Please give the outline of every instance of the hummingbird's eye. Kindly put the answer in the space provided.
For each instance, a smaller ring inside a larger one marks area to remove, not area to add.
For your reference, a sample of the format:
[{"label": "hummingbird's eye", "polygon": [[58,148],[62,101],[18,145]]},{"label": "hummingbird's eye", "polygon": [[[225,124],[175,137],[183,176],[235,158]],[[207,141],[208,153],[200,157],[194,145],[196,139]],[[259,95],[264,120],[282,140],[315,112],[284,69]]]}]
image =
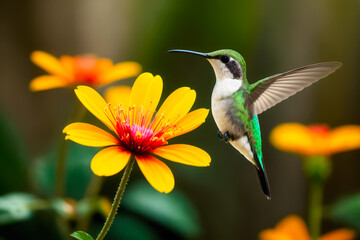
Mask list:
[{"label": "hummingbird's eye", "polygon": [[230,59],[228,55],[222,55],[220,59],[222,63],[226,64],[227,63],[228,63]]}]

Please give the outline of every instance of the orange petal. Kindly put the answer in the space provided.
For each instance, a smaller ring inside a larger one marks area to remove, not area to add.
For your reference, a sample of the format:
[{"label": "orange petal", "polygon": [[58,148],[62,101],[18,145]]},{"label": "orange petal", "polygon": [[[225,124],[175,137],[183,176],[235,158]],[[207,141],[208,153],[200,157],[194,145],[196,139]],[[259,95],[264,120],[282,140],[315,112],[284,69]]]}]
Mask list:
[{"label": "orange petal", "polygon": [[[59,60],[64,70],[69,73],[70,76],[75,76],[74,75],[75,64],[75,60],[74,57],[66,55],[62,55]],[[72,77],[68,81],[74,82],[74,78]]]},{"label": "orange petal", "polygon": [[360,148],[360,126],[354,125],[347,125],[349,126],[344,126],[336,128],[330,132],[329,143],[328,143],[332,153],[336,153],[338,152],[351,150]]},{"label": "orange petal", "polygon": [[122,149],[121,147],[117,146],[112,146],[114,147],[109,147],[102,150],[96,154],[93,158],[91,162],[91,168],[94,174],[98,175],[99,176],[110,176],[116,174],[122,170],[126,165],[128,162],[131,155],[131,153]]},{"label": "orange petal", "polygon": [[291,237],[291,239],[296,240],[311,240],[306,226],[303,220],[299,217],[295,215],[290,215],[277,224],[275,230]]},{"label": "orange petal", "polygon": [[121,105],[122,108],[127,109],[129,106],[130,101],[131,87],[125,86],[116,86],[118,87],[114,87],[108,88],[108,89],[105,93],[105,100],[115,106]]},{"label": "orange petal", "polygon": [[295,240],[295,239],[288,235],[272,229],[268,229],[261,232],[260,231],[259,238],[261,240]]},{"label": "orange petal", "polygon": [[150,155],[136,155],[136,159],[140,169],[149,183],[159,192],[167,193],[171,192],[174,187],[175,182],[174,177],[169,167],[161,161]]},{"label": "orange petal", "polygon": [[307,127],[303,125],[295,123],[288,123],[284,124],[281,124],[274,128],[270,134],[270,142],[277,148],[281,150],[306,155],[311,154],[316,151],[316,147],[313,142],[312,136]]},{"label": "orange petal", "polygon": [[355,240],[356,235],[355,231],[348,229],[343,228],[345,229],[341,229],[333,231],[332,231],[322,236],[319,240]]},{"label": "orange petal", "polygon": [[[109,59],[103,58],[99,59],[96,59],[96,67],[95,67],[98,74],[99,74],[99,78],[101,82],[102,81],[101,76],[105,73],[107,73],[112,70],[113,66],[113,62]],[[105,84],[105,82],[103,82],[101,83]],[[96,56],[94,57],[96,58]],[[117,80],[116,78],[115,80]]]},{"label": "orange petal", "polygon": [[31,91],[39,91],[51,89],[56,88],[65,87],[69,85],[69,84],[64,78],[57,76],[48,75],[44,75],[35,78],[31,81],[29,87]]},{"label": "orange petal", "polygon": [[136,111],[135,116],[138,116],[139,111],[141,106],[142,106],[143,111],[149,111],[148,121],[149,123],[155,110],[161,97],[163,86],[163,82],[160,76],[154,76],[150,73],[142,73],[136,80],[132,88],[130,99],[130,106],[136,105]]},{"label": "orange petal", "polygon": [[[170,123],[176,123],[180,119],[186,115],[194,104],[196,97],[196,92],[187,87],[183,87],[176,90],[172,93],[167,98],[159,109],[154,121],[154,126],[157,126],[160,119],[162,123],[158,126],[160,127],[165,124]],[[161,119],[163,115],[164,119]]]},{"label": "orange petal", "polygon": [[67,72],[66,72],[59,60],[52,55],[42,51],[34,51],[31,55],[31,61],[38,66],[42,68],[46,71],[52,74],[61,76],[66,78],[70,78],[72,76]]},{"label": "orange petal", "polygon": [[182,135],[191,131],[195,129],[205,122],[206,117],[208,116],[209,110],[210,109],[206,109],[202,108],[203,109],[198,109],[191,112],[185,115],[177,124],[179,128],[174,132],[176,133],[169,138],[173,138],[177,136]]},{"label": "orange petal", "polygon": [[112,82],[116,80],[123,79],[136,76],[141,73],[141,65],[135,62],[122,62],[116,64],[111,68],[109,68],[107,72],[103,72],[105,73],[99,77],[104,84]]},{"label": "orange petal", "polygon": [[75,90],[75,92],[77,96],[84,106],[96,117],[106,125],[110,129],[115,132],[116,132],[115,125],[115,120],[108,105],[102,97],[95,90],[90,87],[86,86],[78,86]]},{"label": "orange petal", "polygon": [[176,144],[172,145],[167,145],[157,148],[152,152],[155,154],[168,160],[188,165],[203,167],[205,166],[209,166],[211,161],[211,158],[208,153],[201,149],[194,146],[183,144]]},{"label": "orange petal", "polygon": [[65,138],[67,140],[71,140],[77,143],[87,146],[98,147],[102,147],[114,145],[118,144],[118,141],[114,136],[107,132],[93,125],[85,123],[73,123],[71,124],[70,124],[64,128],[63,133],[67,134]]}]

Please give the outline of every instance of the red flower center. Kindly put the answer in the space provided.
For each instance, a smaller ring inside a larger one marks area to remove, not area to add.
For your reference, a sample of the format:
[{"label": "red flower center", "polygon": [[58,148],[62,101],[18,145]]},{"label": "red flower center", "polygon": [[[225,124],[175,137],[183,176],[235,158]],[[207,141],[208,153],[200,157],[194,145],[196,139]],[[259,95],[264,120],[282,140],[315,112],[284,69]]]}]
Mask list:
[{"label": "red flower center", "polygon": [[89,56],[78,56],[75,58],[74,71],[74,76],[77,81],[86,83],[87,84],[91,84],[95,82],[96,82],[98,73],[97,74],[96,67],[96,61],[95,57]]},{"label": "red flower center", "polygon": [[154,149],[162,145],[166,144],[166,140],[160,136],[160,137],[155,135],[152,129],[148,129],[144,126],[139,126],[135,124],[131,126],[127,123],[118,123],[117,128],[119,135],[120,139],[120,145],[121,145],[128,150],[133,153],[141,154],[142,153],[149,152]]},{"label": "red flower center", "polygon": [[131,107],[126,111],[119,106],[119,107],[115,109],[115,114],[116,124],[115,128],[119,139],[119,145],[120,145],[129,151],[135,154],[140,154],[150,152],[156,148],[162,145],[167,144],[166,137],[166,131],[169,130],[169,127],[162,127],[158,130],[155,130],[156,132],[150,127],[147,120],[149,116],[149,113],[144,114],[142,110],[138,110],[137,117],[135,117],[137,111],[135,107]]},{"label": "red flower center", "polygon": [[309,126],[309,130],[314,133],[319,135],[323,135],[323,136],[328,134],[329,132],[330,131],[328,126],[323,124],[314,124]]}]

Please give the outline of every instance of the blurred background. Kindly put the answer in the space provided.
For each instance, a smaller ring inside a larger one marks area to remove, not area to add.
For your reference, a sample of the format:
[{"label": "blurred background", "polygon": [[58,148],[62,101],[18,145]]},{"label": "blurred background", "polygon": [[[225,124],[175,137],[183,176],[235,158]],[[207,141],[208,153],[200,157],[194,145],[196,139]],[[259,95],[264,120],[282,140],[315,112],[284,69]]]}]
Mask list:
[{"label": "blurred background", "polygon": [[[69,121],[75,96],[71,89],[57,89],[41,92],[30,92],[28,85],[31,79],[45,73],[29,61],[33,50],[43,50],[58,57],[64,54],[73,55],[91,53],[117,61],[138,61],[144,70],[159,75],[165,80],[162,100],[178,87],[189,86],[197,91],[197,100],[193,109],[201,107],[210,108],[210,96],[216,79],[209,63],[203,59],[188,55],[166,53],[170,49],[186,49],[205,52],[226,48],[237,50],[247,60],[247,76],[250,83],[271,75],[309,64],[325,61],[340,61],[344,65],[333,74],[260,115],[263,143],[263,153],[272,192],[272,200],[266,200],[259,188],[253,167],[236,150],[218,139],[216,126],[211,114],[199,129],[173,140],[172,143],[188,143],[206,150],[212,157],[211,167],[197,168],[167,162],[174,174],[176,183],[174,192],[158,197],[137,168],[133,172],[110,239],[256,239],[261,230],[272,227],[288,214],[297,214],[306,219],[307,209],[307,188],[300,157],[278,151],[269,142],[269,133],[278,123],[297,122],[305,124],[324,123],[333,128],[344,124],[360,124],[360,27],[360,0],[341,1],[329,0],[224,1],[160,0],[77,0],[33,0],[19,1],[1,0],[0,5],[0,82],[0,114],[1,126],[0,193],[26,192],[48,200],[52,195],[54,164],[49,160],[63,138],[62,129]],[[343,197],[360,191],[360,150],[337,154],[332,157],[333,172],[325,187],[324,204],[330,204]],[[0,227],[0,239],[60,239],[52,211],[40,210],[23,220],[3,223]],[[66,182],[68,196],[75,201],[79,201],[92,174],[89,165],[95,149],[72,145],[70,151],[86,152],[78,158],[69,159]],[[101,194],[112,202],[121,174],[105,179]],[[161,209],[161,199],[178,196],[173,204],[179,207],[178,211]],[[89,233],[95,236],[105,219],[99,214],[95,214]],[[346,225],[342,223],[326,219],[323,223],[323,233]],[[176,222],[164,221],[156,216],[161,210]],[[124,231],[141,232],[140,236],[122,235]],[[136,193],[142,199],[146,203],[136,203]],[[131,85],[134,79],[116,82]]]}]

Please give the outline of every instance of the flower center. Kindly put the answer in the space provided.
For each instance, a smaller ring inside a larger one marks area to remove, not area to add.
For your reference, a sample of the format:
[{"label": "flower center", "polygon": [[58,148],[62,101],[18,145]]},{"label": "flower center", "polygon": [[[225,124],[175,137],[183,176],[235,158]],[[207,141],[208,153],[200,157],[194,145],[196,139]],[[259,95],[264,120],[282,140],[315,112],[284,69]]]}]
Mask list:
[{"label": "flower center", "polygon": [[115,128],[119,139],[119,145],[120,145],[129,151],[136,154],[140,154],[150,152],[156,148],[162,145],[167,144],[166,137],[169,133],[169,128],[162,127],[158,128],[153,128],[150,122],[149,118],[151,117],[148,111],[144,112],[141,108],[137,109],[134,107],[129,107],[126,111],[120,106],[115,109],[114,116],[116,120],[116,124]]},{"label": "flower center", "polygon": [[144,126],[138,126],[137,124],[131,125],[123,121],[122,123],[118,122],[117,128],[120,140],[121,145],[128,150],[133,153],[141,154],[142,153],[149,152],[154,149],[162,145],[166,144],[166,140],[160,137],[160,138],[155,135],[152,129],[148,129]]},{"label": "flower center", "polygon": [[74,76],[77,81],[82,82],[89,84],[96,82],[97,78],[96,65],[96,61],[95,57],[91,56],[78,56],[75,58],[74,71]]},{"label": "flower center", "polygon": [[316,134],[326,136],[329,132],[330,131],[328,126],[323,124],[317,124],[319,125],[313,124],[315,125],[310,125],[309,127],[310,131]]}]

